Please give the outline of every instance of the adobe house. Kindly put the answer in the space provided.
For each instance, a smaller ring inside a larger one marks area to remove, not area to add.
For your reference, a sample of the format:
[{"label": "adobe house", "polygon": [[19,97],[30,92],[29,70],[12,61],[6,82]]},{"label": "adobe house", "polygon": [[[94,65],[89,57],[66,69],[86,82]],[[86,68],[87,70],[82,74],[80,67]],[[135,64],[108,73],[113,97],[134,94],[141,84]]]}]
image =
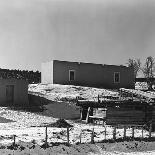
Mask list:
[{"label": "adobe house", "polygon": [[8,106],[23,105],[25,105],[23,106],[28,105],[29,101],[28,103],[28,82],[26,80],[16,79],[0,79],[0,106]]},{"label": "adobe house", "polygon": [[41,70],[41,82],[44,84],[51,83],[55,84],[74,85],[87,86],[94,87],[98,87],[114,89],[121,88],[134,88],[134,73],[133,68],[124,66],[109,65],[97,64],[89,63],[75,62],[61,61],[57,60],[53,60],[53,61],[42,63]]}]

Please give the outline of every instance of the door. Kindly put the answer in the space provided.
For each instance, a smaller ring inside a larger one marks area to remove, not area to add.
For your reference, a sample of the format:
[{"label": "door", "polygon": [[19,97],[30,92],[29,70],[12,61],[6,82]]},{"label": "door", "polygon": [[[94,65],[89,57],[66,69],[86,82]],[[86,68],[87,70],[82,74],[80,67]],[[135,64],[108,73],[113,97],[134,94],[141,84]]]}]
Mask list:
[{"label": "door", "polygon": [[14,101],[14,85],[7,85],[6,88],[6,102],[9,103],[13,103]]}]

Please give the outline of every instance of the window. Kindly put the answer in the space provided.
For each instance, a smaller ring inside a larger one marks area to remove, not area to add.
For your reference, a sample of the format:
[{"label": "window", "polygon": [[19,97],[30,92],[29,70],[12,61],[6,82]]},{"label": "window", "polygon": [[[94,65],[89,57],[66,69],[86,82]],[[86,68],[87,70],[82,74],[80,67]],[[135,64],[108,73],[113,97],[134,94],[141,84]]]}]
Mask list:
[{"label": "window", "polygon": [[75,79],[75,70],[69,70],[69,81],[74,81]]},{"label": "window", "polygon": [[120,72],[114,72],[114,83],[120,83]]}]

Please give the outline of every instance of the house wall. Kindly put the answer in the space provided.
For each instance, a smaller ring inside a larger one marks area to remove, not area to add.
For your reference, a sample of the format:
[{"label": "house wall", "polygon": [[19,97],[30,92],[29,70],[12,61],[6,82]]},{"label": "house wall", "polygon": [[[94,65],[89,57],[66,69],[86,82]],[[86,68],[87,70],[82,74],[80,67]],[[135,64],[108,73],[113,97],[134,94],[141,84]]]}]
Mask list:
[{"label": "house wall", "polygon": [[[103,66],[104,74],[104,83],[103,85],[107,88],[134,88],[134,72],[132,68],[123,66],[106,65],[105,65]],[[114,72],[120,72],[120,83],[114,83]]]},{"label": "house wall", "polygon": [[[118,88],[122,87],[127,88],[134,88],[134,74],[133,69],[128,67],[122,66],[106,65],[98,64],[86,63],[70,62],[54,60],[53,63],[53,83],[62,84],[69,84],[85,86],[99,87],[110,88]],[[114,72],[120,72],[120,83],[114,83]],[[73,81],[69,81],[69,70],[75,70],[75,80]]]},{"label": "house wall", "polygon": [[[64,61],[60,61],[54,60],[53,63],[53,83],[62,84],[78,84],[79,74],[77,74],[79,71],[79,67],[77,63],[73,62],[67,63]],[[74,82],[70,82],[69,79],[69,70],[76,70],[76,77]]]},{"label": "house wall", "polygon": [[51,62],[42,63],[41,66],[41,83],[47,84],[48,83],[53,83],[53,61],[49,61]]},{"label": "house wall", "polygon": [[[12,79],[1,79],[0,82],[0,105],[3,105],[4,106],[9,104],[14,105],[28,105],[29,101],[28,103],[28,82],[24,80]],[[14,87],[14,102],[12,103],[7,103],[6,98],[6,86],[8,85],[13,85]]]}]

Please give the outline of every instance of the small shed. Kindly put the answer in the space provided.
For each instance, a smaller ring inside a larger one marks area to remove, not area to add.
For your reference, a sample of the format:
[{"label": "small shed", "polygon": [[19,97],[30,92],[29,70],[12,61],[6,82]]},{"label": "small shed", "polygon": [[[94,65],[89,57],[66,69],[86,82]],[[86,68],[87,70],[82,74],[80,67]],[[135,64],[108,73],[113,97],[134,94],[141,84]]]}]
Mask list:
[{"label": "small shed", "polygon": [[18,105],[23,106],[28,105],[29,101],[28,103],[28,82],[26,80],[16,79],[0,79],[0,106],[13,106]]},{"label": "small shed", "polygon": [[[88,101],[77,101],[77,105],[81,107],[81,118],[82,120],[86,120],[87,123],[91,122],[91,120],[97,120],[95,119],[101,120],[108,125],[147,125],[152,124],[152,128],[155,132],[155,106],[154,102],[147,102],[143,101],[125,100],[119,100],[115,101],[104,101],[100,102]],[[99,108],[101,108],[103,109],[102,113],[103,114],[98,117],[98,115],[94,114],[94,110]],[[102,119],[101,117],[102,115]]]}]

